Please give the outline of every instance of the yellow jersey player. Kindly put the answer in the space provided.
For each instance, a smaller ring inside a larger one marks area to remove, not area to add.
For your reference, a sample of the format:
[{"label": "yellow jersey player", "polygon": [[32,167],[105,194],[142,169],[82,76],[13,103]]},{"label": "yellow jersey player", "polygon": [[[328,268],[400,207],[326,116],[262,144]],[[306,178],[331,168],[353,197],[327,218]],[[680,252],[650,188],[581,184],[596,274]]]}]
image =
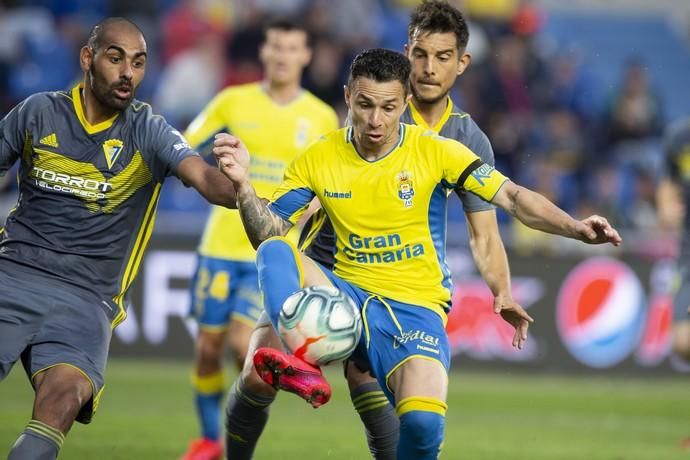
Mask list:
[{"label": "yellow jersey player", "polygon": [[[408,28],[408,41],[404,49],[411,63],[410,87],[412,96],[400,122],[420,125],[441,135],[463,143],[486,163],[493,166],[494,158],[490,142],[469,115],[458,108],[449,97],[449,91],[470,63],[471,57],[466,51],[469,35],[467,25],[461,12],[447,2],[439,0],[425,0],[412,11]],[[470,247],[479,271],[494,295],[494,311],[499,314],[513,303],[510,285],[510,272],[505,251],[498,228],[494,206],[473,194],[458,190],[468,224]],[[345,373],[353,405],[363,423],[370,453],[375,460],[394,460],[396,453],[399,424],[395,411],[373,377],[366,362],[350,359],[345,362]],[[332,226],[321,210],[309,219],[302,232],[300,246],[307,256],[330,270],[334,264],[335,237]],[[270,322],[264,314],[259,320],[253,333],[248,353],[251,357],[258,348],[272,345],[273,336]],[[233,424],[233,434],[254,441],[249,435],[257,431],[254,422],[258,419],[265,423],[260,414],[263,408],[253,410],[248,405],[244,413],[245,425]],[[253,368],[244,368],[241,379],[246,392],[265,394],[274,390],[261,379]],[[520,347],[520,335],[516,331],[515,344]],[[232,457],[241,460],[248,457]]]},{"label": "yellow jersey player", "polygon": [[[410,61],[403,55],[389,50],[376,49],[363,52],[354,59],[344,96],[352,115],[352,126],[334,132],[317,141],[289,166],[284,180],[269,205],[255,194],[248,174],[249,153],[240,140],[230,135],[220,135],[215,142],[214,152],[224,173],[233,181],[238,195],[238,205],[248,237],[258,247],[257,264],[265,309],[275,328],[284,299],[304,286],[331,284],[350,295],[362,311],[365,332],[355,354],[368,362],[400,419],[400,436],[397,451],[397,459],[437,459],[443,437],[449,361],[449,350],[444,324],[451,297],[449,273],[445,258],[445,209],[449,190],[461,189],[494,203],[531,227],[594,244],[621,244],[621,238],[602,216],[592,216],[579,222],[540,195],[515,184],[484,162],[462,144],[419,127],[399,123],[409,97]],[[257,372],[272,386],[296,393],[317,407],[328,400],[331,390],[318,369],[277,349],[258,349],[254,359]],[[318,265],[283,237],[315,196],[332,222],[336,237],[336,255],[333,271]],[[525,340],[530,318],[517,303],[510,308],[520,343]]]},{"label": "yellow jersey player", "polygon": [[[307,31],[296,23],[280,19],[267,25],[260,53],[265,75],[264,81],[228,88],[220,92],[192,122],[184,136],[203,153],[212,143],[217,132],[228,132],[243,138],[254,152],[250,174],[260,196],[270,197],[281,182],[286,166],[317,137],[338,127],[337,116],[333,109],[300,86],[302,72],[311,59]],[[188,460],[222,458],[222,447],[220,441],[220,405],[226,389],[222,363],[226,341],[235,357],[239,368],[243,365],[251,332],[262,309],[258,288],[254,249],[243,231],[239,212],[213,206],[199,246],[198,265],[192,285],[191,313],[199,323],[199,334],[196,340],[195,367],[193,377],[197,410],[201,426],[201,438],[192,441],[184,458]],[[228,438],[227,449],[237,456],[248,446],[237,439]],[[235,400],[237,390],[230,395],[230,404]]]},{"label": "yellow jersey player", "polygon": [[79,57],[84,79],[69,91],[40,92],[27,98],[0,121],[0,176],[18,161],[20,200],[0,230],[0,381],[20,358],[35,391],[32,418],[9,452],[8,459],[55,459],[73,422],[89,423],[97,408],[104,386],[106,361],[113,328],[127,317],[128,291],[135,278],[155,222],[156,208],[164,179],[174,175],[195,188],[212,203],[235,207],[235,195],[230,181],[193,151],[184,138],[148,105],[133,98],[146,70],[147,44],[138,26],[123,18],[108,18],[95,26]]}]

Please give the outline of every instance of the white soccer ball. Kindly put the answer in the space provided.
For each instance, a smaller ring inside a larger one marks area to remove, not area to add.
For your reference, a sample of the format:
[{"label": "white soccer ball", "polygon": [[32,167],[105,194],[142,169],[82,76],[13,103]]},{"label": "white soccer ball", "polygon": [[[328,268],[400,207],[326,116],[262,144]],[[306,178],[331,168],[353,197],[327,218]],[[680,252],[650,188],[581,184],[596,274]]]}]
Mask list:
[{"label": "white soccer ball", "polygon": [[362,324],[359,309],[349,296],[337,288],[330,286],[314,286],[299,290],[289,297],[283,304],[278,323],[278,331],[283,344],[296,356],[313,365],[321,366],[347,358],[355,349],[361,336]]}]

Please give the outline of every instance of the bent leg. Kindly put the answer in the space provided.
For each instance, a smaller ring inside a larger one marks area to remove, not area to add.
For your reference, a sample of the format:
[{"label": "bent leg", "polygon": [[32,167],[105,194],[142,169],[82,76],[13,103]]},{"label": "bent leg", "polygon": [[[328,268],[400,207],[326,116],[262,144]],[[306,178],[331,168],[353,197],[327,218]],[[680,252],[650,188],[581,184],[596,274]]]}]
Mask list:
[{"label": "bent leg", "polygon": [[394,409],[388,401],[375,378],[366,370],[360,369],[359,365],[350,359],[344,361],[345,374],[350,392],[350,396],[354,406],[364,426],[368,446],[373,458],[377,460],[394,460],[396,456],[396,451],[399,435],[399,421]]},{"label": "bent leg", "polygon": [[235,382],[228,397],[225,422],[226,430],[226,455],[229,460],[243,460],[252,458],[253,452],[267,422],[269,414],[269,407],[276,395],[276,390],[261,379],[255,369],[253,363],[253,355],[257,348],[268,347],[282,349],[280,341],[267,319],[258,323],[250,338],[246,358],[241,374]]},{"label": "bent leg", "polygon": [[9,453],[8,460],[32,459],[51,460],[56,458],[67,434],[82,408],[93,396],[92,382],[79,370],[69,365],[61,364],[50,368],[35,375],[33,380],[36,393],[32,415],[32,419],[28,424]]},{"label": "bent leg", "polygon": [[259,284],[264,300],[264,307],[273,325],[277,329],[278,319],[282,306],[287,298],[302,287],[317,285],[332,285],[328,279],[315,262],[308,257],[298,252],[297,248],[287,239],[280,237],[274,237],[261,244],[257,251],[257,265],[259,276]]},{"label": "bent leg", "polygon": [[192,383],[195,393],[195,403],[199,420],[201,425],[201,434],[203,438],[217,442],[220,438],[220,408],[226,385],[226,381],[222,364],[226,334],[224,330],[211,330],[201,329],[197,338],[195,346],[195,369],[192,378]]},{"label": "bent leg", "polygon": [[398,460],[429,460],[438,458],[444,435],[445,415],[447,408],[446,402],[448,381],[446,370],[440,362],[420,357],[416,357],[408,360],[392,373],[388,381],[396,401],[396,411],[400,420],[400,439],[398,445]]},{"label": "bent leg", "polygon": [[228,346],[236,361],[238,367],[238,371],[242,371],[248,354],[249,342],[255,327],[248,322],[234,319],[230,323],[228,330],[227,339]]}]

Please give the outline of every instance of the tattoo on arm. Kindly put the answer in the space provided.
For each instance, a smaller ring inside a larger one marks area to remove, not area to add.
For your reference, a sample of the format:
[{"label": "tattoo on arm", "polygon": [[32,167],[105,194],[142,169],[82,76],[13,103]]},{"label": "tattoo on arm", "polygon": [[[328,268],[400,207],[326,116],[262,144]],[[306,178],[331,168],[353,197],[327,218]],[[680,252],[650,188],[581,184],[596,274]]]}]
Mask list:
[{"label": "tattoo on arm", "polygon": [[292,226],[292,224],[274,213],[267,207],[268,201],[257,196],[252,188],[251,193],[242,193],[238,195],[238,206],[245,229],[249,239],[255,248],[268,238],[285,235]]}]

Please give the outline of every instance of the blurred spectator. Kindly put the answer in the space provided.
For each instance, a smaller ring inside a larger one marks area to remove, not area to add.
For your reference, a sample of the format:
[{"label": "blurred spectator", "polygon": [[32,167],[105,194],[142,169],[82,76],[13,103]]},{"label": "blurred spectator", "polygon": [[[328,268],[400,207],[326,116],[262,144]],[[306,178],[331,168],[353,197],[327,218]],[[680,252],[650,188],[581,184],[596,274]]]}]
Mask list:
[{"label": "blurred spectator", "polygon": [[647,70],[644,64],[636,59],[632,59],[626,65],[619,92],[614,95],[607,113],[606,124],[606,140],[608,145],[614,147],[618,144],[627,141],[644,140],[657,137],[661,134],[663,123],[661,104],[659,98],[649,85]]},{"label": "blurred spectator", "polygon": [[343,1],[313,0],[308,13],[308,24],[315,35],[329,34],[334,36],[342,45],[353,50],[353,55],[362,50],[373,46],[378,42],[379,30],[377,26],[379,19],[383,13],[378,2],[373,2],[369,0],[353,0]]},{"label": "blurred spectator", "polygon": [[329,36],[315,37],[312,46],[312,59],[311,64],[306,71],[304,77],[304,86],[325,102],[336,109],[341,119],[345,118],[344,114],[347,110],[344,101],[343,87],[345,83],[343,76],[347,70],[347,63],[343,52],[343,48],[336,40]]},{"label": "blurred spectator", "polygon": [[663,123],[661,103],[659,98],[649,85],[647,71],[643,63],[637,59],[631,59],[626,64],[620,89],[614,96],[606,113],[603,128],[605,132],[604,147],[608,152],[606,161],[612,161],[616,164],[622,183],[622,188],[629,199],[624,201],[621,210],[624,225],[633,227],[650,226],[650,219],[643,217],[653,212],[646,203],[652,199],[648,197],[649,180],[653,188],[660,173],[662,162],[660,139]]},{"label": "blurred spectator", "polygon": [[195,0],[179,0],[178,4],[164,16],[162,23],[161,48],[162,64],[167,65],[176,54],[180,53],[196,44],[199,36],[203,36],[214,33],[224,37],[227,32],[227,25],[221,21],[213,21],[215,8],[209,13],[206,2]]},{"label": "blurred spectator", "polygon": [[584,65],[580,50],[569,49],[557,51],[551,59],[549,66],[550,80],[547,97],[548,104],[553,109],[570,111],[578,117],[580,122],[589,126],[601,112],[600,102],[601,98],[599,91],[593,78]]},{"label": "blurred spectator", "polygon": [[652,230],[659,227],[655,202],[657,177],[648,171],[642,170],[637,170],[635,177],[635,186],[634,190],[635,198],[629,211],[631,227],[640,230]]},{"label": "blurred spectator", "polygon": [[226,57],[230,67],[223,86],[236,85],[262,79],[262,70],[258,56],[259,48],[263,40],[263,26],[266,19],[266,12],[252,2],[246,2],[243,8],[238,11],[234,28],[227,51]]},{"label": "blurred spectator", "polygon": [[225,41],[215,33],[207,33],[196,38],[196,43],[191,47],[175,55],[161,75],[157,91],[154,98],[154,107],[166,117],[171,125],[179,127],[187,126],[192,119],[201,111],[206,104],[222,86],[225,68],[224,57]]}]

